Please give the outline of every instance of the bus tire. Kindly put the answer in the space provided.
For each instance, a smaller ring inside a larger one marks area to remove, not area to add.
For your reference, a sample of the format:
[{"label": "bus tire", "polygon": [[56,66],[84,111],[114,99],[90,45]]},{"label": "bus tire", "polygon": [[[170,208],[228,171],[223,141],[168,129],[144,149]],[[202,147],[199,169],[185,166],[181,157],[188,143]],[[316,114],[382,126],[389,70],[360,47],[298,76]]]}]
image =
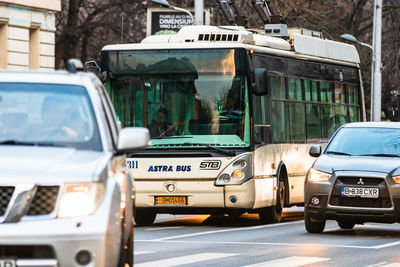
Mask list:
[{"label": "bus tire", "polygon": [[284,207],[285,201],[285,193],[286,195],[285,185],[284,181],[280,180],[279,183],[277,195],[276,205],[275,206],[263,208],[259,213],[259,217],[262,224],[273,223],[279,223],[282,217],[282,212]]},{"label": "bus tire", "polygon": [[305,227],[308,233],[322,233],[324,230],[326,222],[326,220],[317,221],[313,221],[309,215],[307,211],[304,212]]},{"label": "bus tire", "polygon": [[136,225],[140,226],[144,226],[151,225],[154,223],[156,217],[156,213],[150,210],[142,209],[135,209],[135,214],[134,218]]}]

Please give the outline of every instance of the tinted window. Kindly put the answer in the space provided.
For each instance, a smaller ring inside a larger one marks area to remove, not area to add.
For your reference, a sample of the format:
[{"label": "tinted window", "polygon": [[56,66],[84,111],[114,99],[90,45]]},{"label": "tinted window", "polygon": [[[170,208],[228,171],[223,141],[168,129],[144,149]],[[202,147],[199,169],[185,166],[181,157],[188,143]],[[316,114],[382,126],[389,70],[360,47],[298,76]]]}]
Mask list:
[{"label": "tinted window", "polygon": [[73,147],[77,149],[90,150],[101,150],[102,148],[98,128],[90,100],[84,87],[71,85],[47,84],[9,83],[0,83],[0,142],[11,141],[56,146],[62,146]]},{"label": "tinted window", "polygon": [[333,133],[334,133],[335,129],[335,119],[334,106],[328,105],[321,105],[322,110],[321,114],[322,130],[322,137],[325,138],[330,138]]},{"label": "tinted window", "polygon": [[271,94],[272,98],[277,99],[286,99],[286,90],[285,81],[284,77],[281,77],[271,76],[270,83],[271,81]]},{"label": "tinted window", "polygon": [[278,143],[289,142],[290,138],[289,137],[289,123],[288,110],[287,103],[284,102],[272,101],[272,115],[271,120],[273,124],[273,138],[274,142]]},{"label": "tinted window", "polygon": [[400,129],[382,128],[342,128],[335,136],[330,143],[326,151],[330,151],[341,152],[353,155],[385,154],[389,154],[400,155]]},{"label": "tinted window", "polygon": [[292,100],[301,100],[303,99],[302,94],[302,84],[300,79],[290,78],[288,78],[288,83],[289,99]]},{"label": "tinted window", "polygon": [[320,106],[317,104],[306,104],[306,109],[307,129],[308,141],[319,141],[321,137],[321,127],[320,110]]},{"label": "tinted window", "polygon": [[305,121],[305,109],[304,104],[300,103],[291,103],[290,106],[290,114],[291,122],[290,126],[291,130],[291,138],[292,142],[305,142],[306,138]]}]

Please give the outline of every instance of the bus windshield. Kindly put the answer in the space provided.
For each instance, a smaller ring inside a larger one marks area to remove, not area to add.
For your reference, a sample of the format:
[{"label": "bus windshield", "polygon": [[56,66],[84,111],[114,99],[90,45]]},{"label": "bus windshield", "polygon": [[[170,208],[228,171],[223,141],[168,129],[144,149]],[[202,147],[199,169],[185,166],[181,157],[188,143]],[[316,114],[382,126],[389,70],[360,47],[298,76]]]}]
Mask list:
[{"label": "bus windshield", "polygon": [[250,124],[249,101],[246,68],[246,55],[244,50],[236,49],[201,50],[187,50],[180,50],[114,51],[103,52],[102,61],[102,68],[108,71],[113,78],[107,81],[106,85],[122,126],[137,126],[146,127],[150,130],[152,145],[148,148],[203,148],[209,146],[233,148],[242,148],[250,146]]}]

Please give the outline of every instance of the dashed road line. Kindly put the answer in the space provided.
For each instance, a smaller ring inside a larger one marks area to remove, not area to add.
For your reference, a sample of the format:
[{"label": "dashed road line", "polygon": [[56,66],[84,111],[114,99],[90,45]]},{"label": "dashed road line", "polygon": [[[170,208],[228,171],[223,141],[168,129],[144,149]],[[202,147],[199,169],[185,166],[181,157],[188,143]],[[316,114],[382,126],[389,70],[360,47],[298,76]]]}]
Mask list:
[{"label": "dashed road line", "polygon": [[283,266],[288,267],[296,267],[303,266],[309,264],[313,264],[322,262],[330,260],[330,258],[309,257],[296,256],[292,256],[292,257],[285,258],[267,261],[245,266],[243,267],[279,267]]},{"label": "dashed road line", "polygon": [[199,254],[187,255],[188,256],[175,257],[159,260],[135,264],[135,267],[148,267],[159,266],[168,267],[182,265],[186,265],[200,262],[219,259],[227,257],[235,256],[238,254],[216,253],[197,253]]},{"label": "dashed road line", "polygon": [[248,227],[234,228],[218,230],[208,231],[189,234],[178,235],[155,239],[150,240],[152,241],[162,241],[190,237],[213,234],[226,232],[241,231],[254,230],[267,228],[284,226],[294,224],[303,223],[303,221],[292,221],[294,222],[281,223],[265,225],[254,226]]}]

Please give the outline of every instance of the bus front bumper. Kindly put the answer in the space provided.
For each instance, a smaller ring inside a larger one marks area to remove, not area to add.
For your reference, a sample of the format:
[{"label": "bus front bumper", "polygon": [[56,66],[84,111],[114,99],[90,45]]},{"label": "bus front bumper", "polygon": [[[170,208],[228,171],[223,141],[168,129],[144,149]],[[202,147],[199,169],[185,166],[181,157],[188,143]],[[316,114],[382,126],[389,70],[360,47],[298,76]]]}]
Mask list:
[{"label": "bus front bumper", "polygon": [[[214,186],[215,180],[199,181],[181,181],[177,180],[159,181],[135,181],[136,189],[136,207],[141,208],[147,208],[154,209],[158,212],[171,212],[171,209],[175,211],[181,211],[185,212],[189,210],[204,209],[240,209],[249,210],[274,205],[275,201],[273,189],[274,185],[274,179],[252,179],[240,185]],[[182,197],[187,197],[187,204],[156,204],[156,198],[161,196]],[[172,192],[168,192],[167,186],[172,183],[176,189]]]}]

